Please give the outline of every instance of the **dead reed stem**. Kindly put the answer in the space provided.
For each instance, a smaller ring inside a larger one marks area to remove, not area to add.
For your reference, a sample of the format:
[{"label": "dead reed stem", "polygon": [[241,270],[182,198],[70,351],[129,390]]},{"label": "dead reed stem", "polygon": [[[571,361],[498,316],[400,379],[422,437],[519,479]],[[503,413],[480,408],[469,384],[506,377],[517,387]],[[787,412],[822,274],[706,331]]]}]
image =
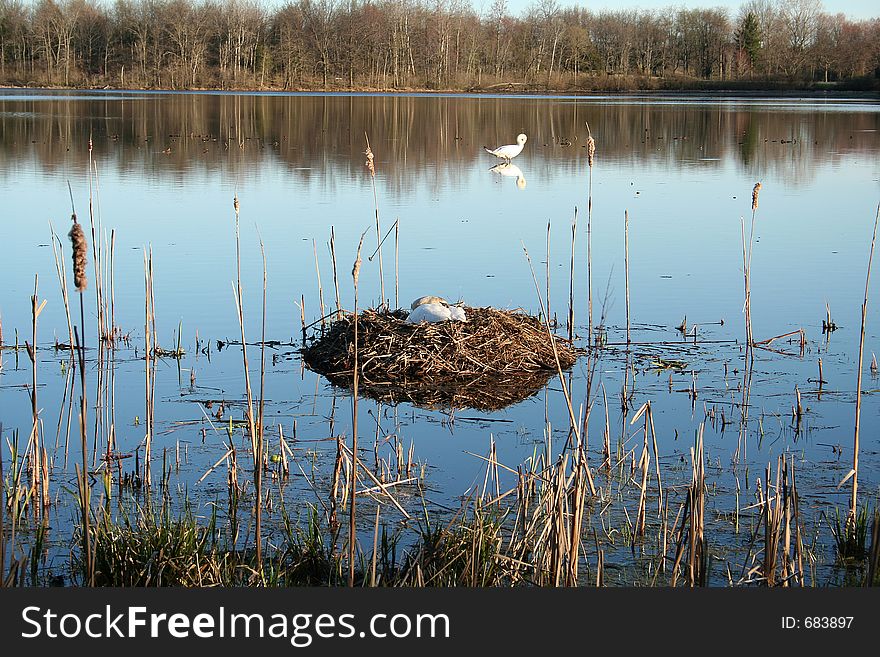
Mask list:
[{"label": "dead reed stem", "polygon": [[[358,395],[359,373],[358,348],[358,288],[359,274],[362,262],[361,257],[361,251],[365,234],[362,234],[359,243],[352,273],[354,292],[354,337],[352,405],[352,457],[350,486],[349,549],[349,560],[348,587],[354,587],[356,547],[357,542],[355,517],[356,509],[356,493],[358,458]],[[371,151],[368,155],[368,163],[372,164]],[[377,227],[378,225],[378,208],[377,210]]]},{"label": "dead reed stem", "polygon": [[857,390],[855,414],[855,421],[853,447],[852,488],[849,514],[847,524],[847,530],[855,530],[857,515],[858,472],[859,464],[861,398],[863,359],[870,277],[878,224],[880,220],[880,205],[878,205],[873,230],[866,275],[866,281],[864,298],[861,310],[861,320],[857,375]]},{"label": "dead reed stem", "polygon": [[381,251],[382,239],[379,208],[375,177],[376,175],[374,157],[367,134],[365,132],[366,147],[365,154],[367,158],[366,164],[371,176],[371,182],[374,199],[375,222],[376,228],[377,249],[379,261],[380,295],[380,305],[386,304],[384,284],[384,276],[382,252]]},{"label": "dead reed stem", "polygon": [[[66,269],[63,259],[63,246],[60,238],[55,233],[54,229],[50,222],[50,229],[52,240],[53,253],[55,261],[56,270],[62,294],[62,300],[64,306],[69,335],[69,344],[71,347],[71,356],[73,356],[73,323],[71,317],[68,290],[66,282]],[[2,328],[0,328],[0,347],[2,347]]]},{"label": "dead reed stem", "polygon": [[629,233],[628,228],[629,224],[628,213],[627,209],[625,212],[625,292],[626,314],[626,324],[627,344],[631,344],[630,323],[630,294],[629,271]]},{"label": "dead reed stem", "polygon": [[399,217],[395,222],[394,228],[395,230],[395,308],[399,308],[399,234]]},{"label": "dead reed stem", "polygon": [[548,323],[551,321],[551,304],[550,300],[551,280],[551,248],[551,223],[548,219],[547,229],[546,244],[546,310]]},{"label": "dead reed stem", "polygon": [[83,530],[83,545],[84,559],[87,582],[94,584],[94,569],[91,548],[90,513],[90,488],[88,482],[88,451],[86,434],[87,418],[87,402],[85,360],[85,329],[83,296],[87,286],[87,281],[85,272],[87,261],[87,243],[81,226],[77,221],[75,211],[72,216],[73,225],[69,234],[72,245],[72,255],[75,287],[79,293],[80,309],[80,323],[79,334],[74,326],[74,340],[79,359],[80,381],[81,388],[79,421],[81,442],[82,466],[78,479],[79,497]]},{"label": "dead reed stem", "polygon": [[267,295],[267,269],[265,249],[262,239],[260,239],[260,246],[263,270],[262,307],[261,332],[260,389],[257,429],[257,448],[254,454],[256,508],[255,529],[256,557],[258,572],[262,576],[263,571],[262,548],[262,506],[264,439],[265,367],[266,329]]},{"label": "dead reed stem", "polygon": [[589,179],[588,186],[588,206],[587,229],[587,280],[588,302],[588,345],[592,345],[593,312],[591,274],[592,274],[591,255],[591,236],[592,214],[592,192],[593,170],[595,147],[595,141],[592,135],[587,121],[588,138],[587,142],[588,152]]},{"label": "dead reed stem", "polygon": [[[261,444],[258,438],[255,421],[253,397],[250,379],[247,352],[247,344],[245,335],[242,287],[241,282],[240,233],[239,211],[240,206],[236,195],[234,202],[237,278],[233,288],[233,292],[240,328],[242,354],[247,400],[247,406],[246,417],[254,462],[256,468],[259,461],[258,453],[261,448]],[[257,564],[261,563],[261,541],[259,535],[256,542],[257,558]],[[259,516],[262,501],[259,497],[255,500],[256,508],[256,515]]]},{"label": "dead reed stem", "polygon": [[708,559],[705,549],[704,537],[705,483],[705,463],[703,437],[704,426],[701,422],[695,447],[692,451],[693,475],[691,488],[689,493],[691,497],[691,521],[689,533],[690,543],[688,570],[688,578],[690,586],[699,585],[703,587],[706,583],[706,571]]},{"label": "dead reed stem", "polygon": [[152,331],[154,325],[152,267],[152,251],[150,247],[149,253],[144,250],[145,304],[145,433],[144,484],[148,491],[152,483],[151,472],[151,450],[153,434],[153,398],[154,384],[153,377],[154,373],[153,360],[156,354],[155,335]]},{"label": "dead reed stem", "polygon": [[[542,300],[539,287],[528,251],[523,244],[523,249],[527,258],[541,309],[545,319],[545,328],[552,347],[557,367],[557,371],[560,381],[569,414],[570,424],[571,429],[579,443],[581,441],[579,424],[575,416],[570,394],[568,389],[560,362],[555,340],[551,330],[549,316]],[[586,468],[586,475],[589,486],[590,494],[595,497],[596,491],[592,477],[589,468]]]},{"label": "dead reed stem", "polygon": [[376,573],[377,563],[377,550],[381,505],[377,503],[376,510],[376,514],[374,526],[373,545],[371,564],[371,573],[370,586],[375,587],[377,583]]},{"label": "dead reed stem", "polygon": [[573,342],[574,332],[574,290],[573,286],[575,265],[575,248],[577,229],[577,220],[578,214],[577,207],[575,207],[574,216],[571,229],[571,248],[570,271],[569,300],[569,305],[567,321],[568,335],[569,342]]},{"label": "dead reed stem", "polygon": [[[333,279],[335,292],[336,308],[335,320],[341,318],[342,314],[342,309],[341,305],[339,287],[336,256],[335,249],[335,231],[332,225],[329,245],[332,263]],[[302,318],[304,323],[304,314]]]},{"label": "dead reed stem", "polygon": [[326,326],[325,308],[323,291],[316,245],[316,242],[313,238],[313,249],[317,282],[319,294],[320,314],[320,320],[322,328]]}]

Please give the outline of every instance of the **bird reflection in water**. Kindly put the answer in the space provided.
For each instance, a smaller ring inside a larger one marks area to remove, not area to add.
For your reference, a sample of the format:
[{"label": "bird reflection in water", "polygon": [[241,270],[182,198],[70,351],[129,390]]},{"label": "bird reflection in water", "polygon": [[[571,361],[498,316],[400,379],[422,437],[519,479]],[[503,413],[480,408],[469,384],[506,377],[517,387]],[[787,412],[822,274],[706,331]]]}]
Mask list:
[{"label": "bird reflection in water", "polygon": [[526,186],[526,179],[521,169],[516,165],[509,162],[506,162],[495,165],[488,170],[491,172],[506,177],[512,177],[516,179],[516,187],[523,190]]}]

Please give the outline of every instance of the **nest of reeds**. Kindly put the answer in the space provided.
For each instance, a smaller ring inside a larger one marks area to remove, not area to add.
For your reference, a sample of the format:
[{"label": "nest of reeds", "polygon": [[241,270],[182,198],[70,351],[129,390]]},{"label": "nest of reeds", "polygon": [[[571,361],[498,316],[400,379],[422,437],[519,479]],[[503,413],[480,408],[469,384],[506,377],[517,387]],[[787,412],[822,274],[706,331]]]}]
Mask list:
[{"label": "nest of reeds", "polygon": [[[519,311],[464,307],[468,321],[408,324],[406,311],[366,310],[358,315],[358,346],[359,394],[386,402],[408,401],[420,406],[461,408],[466,407],[488,411],[500,409],[523,400],[538,392],[558,370],[552,343],[542,320]],[[345,315],[313,336],[302,350],[305,366],[325,376],[335,385],[350,388],[353,382],[354,358],[354,315]],[[566,340],[553,336],[560,366],[566,370],[576,362],[577,353]]]}]

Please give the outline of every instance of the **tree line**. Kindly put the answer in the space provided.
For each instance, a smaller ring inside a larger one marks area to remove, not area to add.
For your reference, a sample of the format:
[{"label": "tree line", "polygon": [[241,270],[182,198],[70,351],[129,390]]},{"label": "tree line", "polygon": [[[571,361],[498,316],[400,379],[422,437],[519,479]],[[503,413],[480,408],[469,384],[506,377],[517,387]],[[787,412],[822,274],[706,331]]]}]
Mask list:
[{"label": "tree line", "polygon": [[515,88],[580,89],[651,88],[692,84],[737,85],[853,83],[876,88],[880,70],[880,18],[857,21],[824,12],[820,0],[749,0],[735,13],[721,8],[593,11],[582,7],[563,7],[555,0],[538,0],[518,16],[512,15],[506,0],[496,0],[480,13],[464,0],[298,0],[270,10],[254,0],[119,0],[107,5],[88,0],[0,0],[0,84],[141,88],[300,89],[468,89]]}]

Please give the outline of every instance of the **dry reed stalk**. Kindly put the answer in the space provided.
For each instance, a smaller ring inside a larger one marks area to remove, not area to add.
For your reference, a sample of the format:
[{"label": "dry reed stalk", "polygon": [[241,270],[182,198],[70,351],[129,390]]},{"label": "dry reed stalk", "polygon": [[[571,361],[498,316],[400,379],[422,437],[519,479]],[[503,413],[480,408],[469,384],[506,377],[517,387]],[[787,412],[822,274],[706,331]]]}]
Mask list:
[{"label": "dry reed stalk", "polygon": [[[233,294],[240,327],[241,343],[247,402],[247,410],[246,417],[252,452],[256,469],[260,461],[260,451],[262,447],[262,442],[258,436],[254,412],[254,404],[250,378],[244,322],[243,299],[241,280],[240,233],[239,210],[240,206],[236,195],[234,200],[237,279],[233,286]],[[262,569],[261,537],[257,536],[256,546],[258,567]],[[258,495],[255,501],[257,517],[260,517],[262,500]]]},{"label": "dry reed stalk", "polygon": [[790,576],[794,576],[795,572],[794,563],[792,559],[791,544],[792,539],[791,532],[792,511],[791,504],[791,492],[789,486],[789,475],[787,462],[785,462],[783,476],[784,521],[783,550],[783,573],[785,577],[783,585],[788,587]]},{"label": "dry reed stalk", "polygon": [[335,508],[339,495],[339,484],[342,467],[343,452],[341,436],[337,436],[336,441],[337,445],[333,471],[331,477],[331,484],[330,488],[331,494],[331,507],[334,511],[335,515]]},{"label": "dry reed stalk", "polygon": [[670,586],[676,586],[679,574],[679,567],[686,551],[688,553],[687,570],[688,586],[705,585],[707,558],[704,541],[705,479],[705,465],[703,445],[704,424],[701,422],[695,441],[695,445],[690,450],[692,462],[692,480],[686,497],[676,540],[676,554],[673,564]]},{"label": "dry reed stalk", "polygon": [[[545,329],[552,348],[559,378],[569,414],[570,427],[576,437],[578,442],[580,442],[580,428],[574,413],[571,397],[563,372],[556,343],[550,327],[550,321],[548,312],[541,297],[537,280],[528,251],[523,244],[523,249],[525,253],[531,272],[541,310],[545,318]],[[590,470],[587,468],[586,473],[589,486],[590,494],[596,496],[596,491]]]},{"label": "dry reed stalk", "polygon": [[705,479],[705,463],[703,439],[704,426],[701,422],[696,447],[692,451],[693,469],[691,515],[689,565],[689,582],[692,587],[696,584],[705,585],[706,572],[708,557],[705,551],[704,532],[705,492],[706,488]]},{"label": "dry reed stalk", "polygon": [[[335,319],[340,319],[342,315],[342,309],[341,305],[339,287],[336,256],[335,249],[335,231],[332,225],[329,245],[332,263],[333,279],[335,292],[336,308],[336,312]],[[303,316],[303,326],[304,324],[304,314]]]},{"label": "dry reed stalk", "polygon": [[90,584],[94,584],[94,562],[92,558],[90,518],[90,490],[87,477],[88,459],[88,452],[86,436],[87,419],[85,357],[84,336],[85,332],[83,295],[88,285],[85,272],[87,260],[87,244],[81,225],[77,223],[75,211],[72,215],[73,225],[69,233],[71,241],[75,289],[79,292],[80,308],[80,335],[74,326],[74,339],[79,361],[81,391],[79,420],[82,458],[81,476],[77,478],[78,483],[81,518],[83,529],[83,549],[87,580]]},{"label": "dry reed stalk", "polygon": [[551,245],[551,223],[548,219],[546,242],[546,310],[548,323],[551,321],[551,305],[550,300],[551,278],[551,253],[550,249]]},{"label": "dry reed stalk", "polygon": [[[368,467],[358,459],[357,465],[361,468],[361,470],[375,485],[374,489],[367,490],[379,490],[385,494],[403,516],[407,519],[411,519],[411,516],[405,509],[388,490],[389,487],[404,482],[400,481],[389,483],[384,483],[372,473]],[[344,462],[347,468],[351,466],[352,454],[347,446],[340,440],[338,446],[342,455],[346,458]],[[356,491],[357,495],[367,491]],[[343,492],[343,499],[345,499],[345,492]]]},{"label": "dry reed stalk", "polygon": [[115,229],[111,230],[110,243],[109,273],[110,287],[110,317],[111,343],[115,345],[115,340],[119,331],[115,322]]},{"label": "dry reed stalk", "polygon": [[758,206],[758,196],[762,186],[760,182],[754,185],[752,193],[751,218],[751,226],[747,247],[745,232],[745,220],[741,218],[742,237],[743,249],[743,265],[744,275],[745,297],[744,309],[746,325],[746,334],[747,352],[752,358],[754,355],[750,348],[754,345],[753,337],[751,311],[751,264],[756,218],[756,213]]},{"label": "dry reed stalk", "polygon": [[[765,489],[762,507],[764,530],[764,555],[762,567],[763,582],[770,587],[777,585],[777,562],[779,558],[779,544],[783,534],[783,521],[788,513],[787,469],[785,456],[781,455],[778,459],[775,479],[772,478],[772,469],[769,462],[765,472]],[[787,580],[788,558],[787,553],[783,551],[783,582]],[[771,496],[771,490],[776,491]]]},{"label": "dry reed stalk", "polygon": [[570,271],[569,300],[569,306],[567,320],[568,336],[569,342],[573,342],[574,332],[574,291],[573,286],[575,263],[575,248],[577,229],[577,215],[578,217],[577,207],[575,207],[574,216],[571,229],[571,248]]},{"label": "dry reed stalk", "polygon": [[399,234],[399,217],[395,222],[394,228],[395,230],[395,308],[399,308]]},{"label": "dry reed stalk", "polygon": [[37,361],[37,329],[38,319],[46,305],[46,299],[39,303],[38,288],[38,275],[35,275],[34,293],[31,298],[32,316],[32,346],[27,349],[32,365],[32,388],[30,394],[32,405],[32,435],[34,443],[34,477],[31,484],[38,493],[36,497],[40,509],[47,507],[50,502],[48,498],[48,481],[43,476],[44,463],[40,461],[44,450],[41,434],[37,396],[38,387],[37,372],[38,368]]},{"label": "dry reed stalk", "polygon": [[744,309],[746,345],[747,350],[749,352],[752,344],[751,327],[750,304],[750,291],[749,268],[745,230],[745,223],[743,218],[741,218],[742,245],[743,259],[744,287],[744,293],[745,297],[743,311]]},{"label": "dry reed stalk", "polygon": [[320,314],[320,322],[323,330],[326,325],[325,308],[323,290],[317,253],[316,242],[313,238],[313,249],[317,282],[319,294]]},{"label": "dry reed stalk", "polygon": [[878,224],[880,220],[880,205],[878,205],[874,224],[867,268],[864,299],[861,309],[861,318],[857,378],[857,392],[855,414],[855,423],[853,445],[853,463],[851,473],[853,479],[849,514],[847,522],[847,531],[855,531],[857,512],[858,475],[860,440],[860,425],[863,359],[870,277]]},{"label": "dry reed stalk", "polygon": [[[362,233],[352,271],[354,294],[354,352],[352,402],[352,438],[351,461],[349,536],[349,561],[348,586],[353,588],[354,584],[356,546],[356,528],[355,523],[358,456],[358,388],[359,381],[358,342],[358,290],[359,274],[362,263],[361,251],[365,234]],[[374,170],[372,164],[372,154],[367,144],[368,165],[374,178]],[[378,229],[378,204],[376,213]]]},{"label": "dry reed stalk", "polygon": [[103,259],[101,242],[99,238],[100,234],[100,226],[96,226],[94,190],[92,177],[94,172],[96,176],[95,164],[92,157],[93,147],[90,137],[88,149],[88,166],[89,174],[88,178],[89,192],[89,218],[95,279],[94,289],[95,293],[97,317],[97,342],[101,344],[106,334],[103,294],[102,271]]},{"label": "dry reed stalk", "polygon": [[[262,486],[264,455],[264,425],[265,381],[266,316],[267,306],[267,267],[265,250],[263,242],[260,237],[260,245],[263,273],[261,333],[260,368],[260,386],[257,429],[257,448],[254,455],[256,507],[255,529],[256,557],[258,571],[261,577],[263,572],[262,547]],[[317,254],[315,250],[316,262],[317,266]]]},{"label": "dry reed stalk", "polygon": [[154,360],[156,352],[156,339],[154,330],[152,263],[152,251],[150,247],[149,253],[144,249],[145,303],[145,441],[145,450],[143,482],[148,491],[152,483],[151,460],[151,451],[153,434],[154,406],[153,402],[154,384]]},{"label": "dry reed stalk", "polygon": [[[56,235],[54,229],[50,222],[50,230],[52,239],[53,255],[55,260],[56,272],[61,290],[63,306],[64,306],[69,335],[69,345],[71,349],[71,357],[73,357],[73,323],[71,317],[68,290],[66,282],[66,269],[63,258],[63,246],[60,237]],[[2,349],[2,323],[0,323],[0,349]]]},{"label": "dry reed stalk", "polygon": [[605,415],[605,425],[603,435],[603,465],[610,475],[611,467],[610,434],[610,420],[606,389],[603,382],[602,387]]},{"label": "dry reed stalk", "polygon": [[587,279],[588,301],[588,345],[592,345],[593,311],[591,277],[592,273],[591,252],[592,198],[592,191],[593,169],[595,149],[595,141],[592,136],[588,122],[586,124],[588,135],[587,145],[588,151],[589,179],[588,186],[588,207],[587,230]]},{"label": "dry reed stalk", "polygon": [[371,566],[371,574],[370,587],[376,587],[377,581],[376,575],[377,563],[377,548],[378,542],[379,524],[381,505],[377,504],[376,509],[376,514],[374,526],[373,543]]},{"label": "dry reed stalk", "polygon": [[369,170],[371,177],[371,182],[374,199],[375,221],[376,227],[377,249],[379,260],[380,298],[380,305],[386,304],[384,281],[383,259],[381,250],[382,238],[380,223],[380,216],[376,184],[375,180],[376,174],[374,159],[374,155],[371,148],[367,134],[365,132],[366,149],[364,153],[367,159],[365,165]]},{"label": "dry reed stalk", "polygon": [[634,546],[638,538],[643,537],[645,533],[646,519],[647,486],[650,458],[646,435],[642,451],[640,456],[638,468],[642,471],[641,481],[639,488],[640,493],[636,517],[636,521],[632,537],[632,545]]},{"label": "dry reed stalk", "polygon": [[648,400],[641,407],[630,422],[632,426],[643,414],[645,415],[643,432],[644,436],[644,445],[647,451],[649,435],[651,439],[651,446],[653,450],[658,490],[658,517],[662,514],[663,502],[663,489],[660,468],[660,459],[657,445],[656,434],[653,419],[652,403]]},{"label": "dry reed stalk", "polygon": [[629,271],[629,228],[628,209],[625,212],[625,291],[627,338],[627,344],[631,344],[630,325],[630,294]]},{"label": "dry reed stalk", "polygon": [[586,507],[585,481],[589,466],[586,460],[585,451],[580,451],[577,458],[574,476],[574,482],[569,491],[569,497],[571,509],[570,533],[568,539],[568,543],[571,547],[571,553],[568,557],[569,569],[568,586],[578,586],[578,580],[579,556],[583,523]]}]

